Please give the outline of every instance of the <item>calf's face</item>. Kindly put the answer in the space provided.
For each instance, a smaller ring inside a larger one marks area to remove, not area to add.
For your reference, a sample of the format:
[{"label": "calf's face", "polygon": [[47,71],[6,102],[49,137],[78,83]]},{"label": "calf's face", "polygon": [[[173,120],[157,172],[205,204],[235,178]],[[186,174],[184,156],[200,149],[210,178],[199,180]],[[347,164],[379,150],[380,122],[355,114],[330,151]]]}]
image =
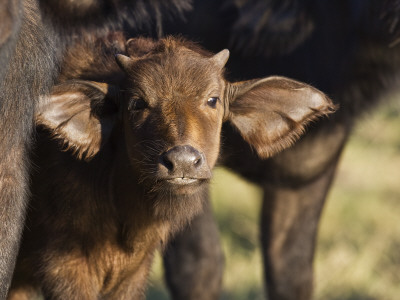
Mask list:
[{"label": "calf's face", "polygon": [[139,57],[137,53],[144,47],[138,40],[132,40],[127,43],[131,57],[118,55],[117,60],[122,69],[126,74],[126,79],[122,86],[122,117],[127,150],[131,164],[140,172],[139,176],[152,185],[172,193],[193,193],[211,178],[211,171],[217,160],[219,150],[221,130],[224,114],[224,95],[225,83],[223,77],[223,68],[228,58],[229,53],[226,49],[213,56],[204,56],[185,47],[176,45],[174,40],[168,40],[163,43],[155,43],[151,45],[150,52]]},{"label": "calf's face", "polygon": [[79,158],[91,158],[98,152],[113,132],[119,132],[118,139],[122,143],[129,162],[137,176],[138,182],[152,191],[178,195],[190,195],[199,191],[208,181],[219,154],[222,122],[229,121],[262,158],[266,158],[292,144],[304,130],[305,124],[321,115],[331,113],[334,109],[332,102],[322,93],[308,85],[282,77],[272,77],[235,83],[228,82],[223,78],[224,67],[229,55],[228,49],[213,55],[187,42],[172,38],[168,38],[155,42],[144,39],[131,39],[126,43],[127,55],[117,55],[116,60],[126,78],[118,87],[96,82],[70,80],[55,87],[49,99],[43,102],[37,114],[37,122],[51,129],[55,135],[67,142]]}]

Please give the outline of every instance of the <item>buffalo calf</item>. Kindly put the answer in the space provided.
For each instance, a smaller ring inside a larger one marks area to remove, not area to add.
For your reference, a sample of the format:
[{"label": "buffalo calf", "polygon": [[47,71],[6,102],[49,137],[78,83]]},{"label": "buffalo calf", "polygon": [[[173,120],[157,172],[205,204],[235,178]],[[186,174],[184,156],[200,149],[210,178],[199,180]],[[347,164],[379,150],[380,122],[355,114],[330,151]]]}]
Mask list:
[{"label": "buffalo calf", "polygon": [[[292,144],[304,130],[306,123],[335,110],[332,102],[322,93],[308,85],[282,77],[271,77],[234,83],[224,80],[223,72],[229,53],[226,49],[214,55],[187,41],[170,37],[156,42],[146,39],[131,39],[125,44],[126,53],[115,56],[105,56],[94,81],[87,77],[66,78],[53,88],[51,95],[42,100],[37,110],[36,121],[42,127],[33,159],[37,169],[32,179],[32,198],[25,232],[9,299],[29,298],[40,292],[49,299],[142,299],[146,279],[155,249],[166,242],[168,236],[201,211],[203,202],[207,197],[208,184],[219,154],[222,124],[229,121],[263,159]],[[107,69],[120,71],[114,78],[120,78],[114,85],[108,82]],[[101,66],[107,70],[100,72]]]}]

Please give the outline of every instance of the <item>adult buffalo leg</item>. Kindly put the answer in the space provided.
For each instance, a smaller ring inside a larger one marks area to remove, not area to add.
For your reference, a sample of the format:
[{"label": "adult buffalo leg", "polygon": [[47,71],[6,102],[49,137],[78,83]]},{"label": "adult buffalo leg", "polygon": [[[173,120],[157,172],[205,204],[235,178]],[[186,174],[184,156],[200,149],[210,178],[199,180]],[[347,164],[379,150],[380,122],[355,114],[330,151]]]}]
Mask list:
[{"label": "adult buffalo leg", "polygon": [[311,299],[313,274],[313,260],[319,219],[324,202],[334,174],[334,164],[327,171],[316,180],[298,188],[282,187],[277,188],[270,186],[264,187],[264,202],[261,215],[262,241],[265,270],[265,277],[269,299],[296,299],[300,300]]},{"label": "adult buffalo leg", "polygon": [[[313,287],[313,262],[319,221],[322,209],[334,175],[339,156],[348,135],[349,128],[338,125],[328,130],[323,130],[316,136],[312,135],[308,136],[297,146],[283,153],[272,160],[270,172],[274,174],[276,181],[272,180],[264,185],[264,201],[261,214],[261,232],[267,292],[270,300],[302,300],[311,299]],[[286,165],[289,161],[293,165]]]},{"label": "adult buffalo leg", "polygon": [[194,218],[190,224],[171,241],[164,255],[164,263],[166,275],[166,280],[172,296],[173,300],[209,300],[218,299],[220,294],[223,273],[224,259],[219,238],[218,228],[211,210],[209,202],[205,202],[203,213]]}]

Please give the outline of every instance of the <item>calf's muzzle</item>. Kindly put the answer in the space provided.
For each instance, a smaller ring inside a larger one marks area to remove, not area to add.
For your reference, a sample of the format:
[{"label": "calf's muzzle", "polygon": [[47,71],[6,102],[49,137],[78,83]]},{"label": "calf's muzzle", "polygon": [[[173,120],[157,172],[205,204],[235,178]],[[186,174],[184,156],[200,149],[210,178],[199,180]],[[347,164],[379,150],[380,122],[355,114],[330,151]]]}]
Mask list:
[{"label": "calf's muzzle", "polygon": [[204,154],[193,147],[189,145],[179,145],[181,146],[176,146],[161,154],[159,164],[159,169],[163,180],[167,180],[172,183],[181,184],[188,184],[198,180],[211,178],[211,173],[206,161]]}]

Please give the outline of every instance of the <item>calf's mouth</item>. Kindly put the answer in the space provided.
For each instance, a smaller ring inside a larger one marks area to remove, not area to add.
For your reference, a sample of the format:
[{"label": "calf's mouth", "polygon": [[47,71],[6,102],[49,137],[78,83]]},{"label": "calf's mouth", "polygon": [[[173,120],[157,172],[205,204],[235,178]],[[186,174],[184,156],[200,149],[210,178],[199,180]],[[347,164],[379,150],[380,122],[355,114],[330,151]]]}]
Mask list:
[{"label": "calf's mouth", "polygon": [[179,185],[185,185],[194,184],[200,182],[198,181],[203,179],[194,178],[182,177],[176,177],[174,178],[164,179],[169,183]]}]

